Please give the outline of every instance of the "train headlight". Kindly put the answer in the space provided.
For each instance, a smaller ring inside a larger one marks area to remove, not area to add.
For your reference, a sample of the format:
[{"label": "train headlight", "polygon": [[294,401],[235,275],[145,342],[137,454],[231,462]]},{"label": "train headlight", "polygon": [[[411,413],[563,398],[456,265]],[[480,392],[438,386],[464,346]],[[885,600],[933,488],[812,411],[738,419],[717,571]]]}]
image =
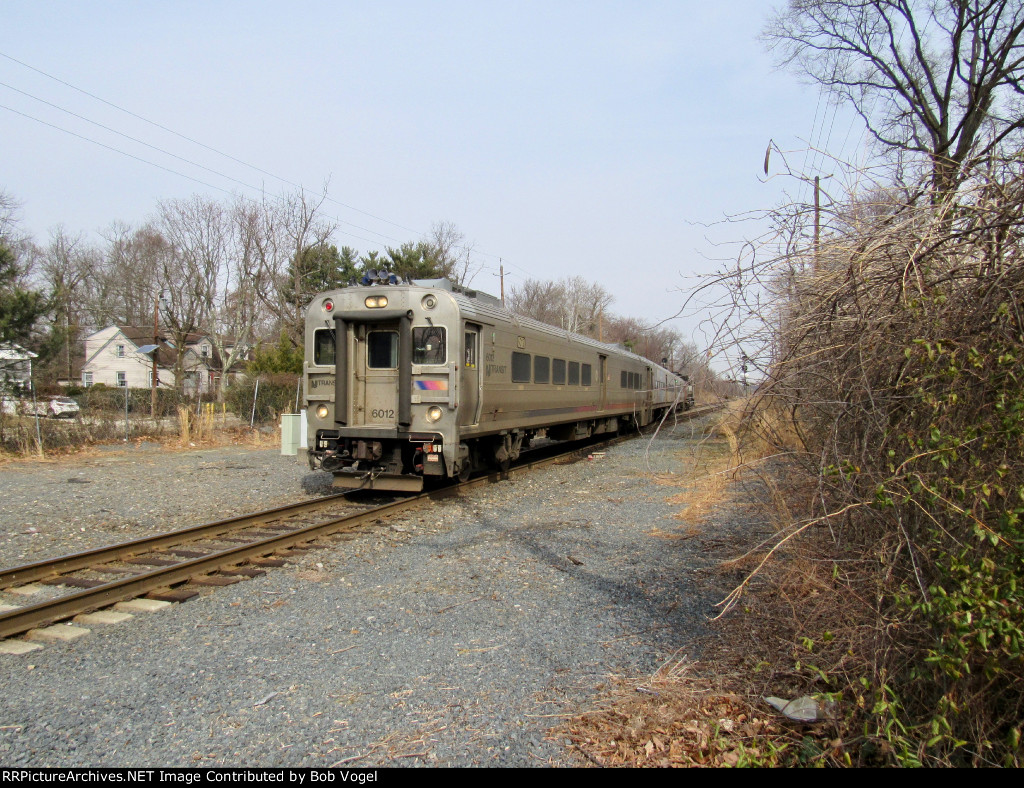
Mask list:
[{"label": "train headlight", "polygon": [[366,307],[371,308],[382,308],[388,306],[388,299],[384,296],[368,296],[364,302]]},{"label": "train headlight", "polygon": [[329,409],[327,405],[321,404],[316,409],[316,414],[319,419],[326,419],[329,413]]},{"label": "train headlight", "polygon": [[442,418],[443,412],[441,408],[437,406],[432,406],[427,410],[426,417],[429,422],[436,422]]},{"label": "train headlight", "polygon": [[437,303],[437,298],[433,295],[427,295],[423,297],[421,302],[424,309],[429,310],[433,309]]}]

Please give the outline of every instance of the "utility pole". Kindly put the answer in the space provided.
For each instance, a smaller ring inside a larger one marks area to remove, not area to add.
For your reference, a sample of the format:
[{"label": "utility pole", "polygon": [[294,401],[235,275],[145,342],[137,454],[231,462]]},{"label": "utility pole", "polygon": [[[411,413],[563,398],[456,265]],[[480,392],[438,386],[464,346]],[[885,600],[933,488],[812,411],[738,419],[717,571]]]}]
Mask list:
[{"label": "utility pole", "polygon": [[65,302],[65,342],[66,350],[67,372],[67,377],[69,384],[72,384],[72,362],[70,344],[70,328],[69,307],[66,300]]},{"label": "utility pole", "polygon": [[500,282],[500,286],[501,300],[503,307],[505,304],[504,276],[504,269],[502,260],[499,257]]},{"label": "utility pole", "polygon": [[158,310],[159,306],[159,292],[154,299],[154,347],[152,355],[151,412],[151,416],[155,421],[157,412],[158,382],[157,357],[159,346],[159,329],[158,324],[159,314]]},{"label": "utility pole", "polygon": [[[812,270],[816,271],[819,267],[820,237],[820,215],[821,211],[820,202],[820,197],[821,191],[820,186],[821,176],[815,176],[814,181],[814,227],[813,250]],[[825,180],[832,177],[832,174],[823,176]]]}]

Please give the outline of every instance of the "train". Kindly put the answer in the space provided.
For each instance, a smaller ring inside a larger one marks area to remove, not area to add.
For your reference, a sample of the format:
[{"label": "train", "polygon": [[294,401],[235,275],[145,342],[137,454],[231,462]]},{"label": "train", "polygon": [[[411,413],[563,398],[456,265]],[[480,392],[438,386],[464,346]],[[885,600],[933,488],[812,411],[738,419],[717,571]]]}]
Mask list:
[{"label": "train", "polygon": [[335,487],[417,492],[432,482],[467,478],[476,471],[506,470],[531,443],[543,438],[565,442],[647,425],[671,409],[693,407],[693,388],[686,378],[627,350],[514,314],[496,297],[443,279],[404,281],[387,272],[368,272],[358,284],[321,293],[310,302],[305,315],[304,438],[299,460],[333,474]]}]

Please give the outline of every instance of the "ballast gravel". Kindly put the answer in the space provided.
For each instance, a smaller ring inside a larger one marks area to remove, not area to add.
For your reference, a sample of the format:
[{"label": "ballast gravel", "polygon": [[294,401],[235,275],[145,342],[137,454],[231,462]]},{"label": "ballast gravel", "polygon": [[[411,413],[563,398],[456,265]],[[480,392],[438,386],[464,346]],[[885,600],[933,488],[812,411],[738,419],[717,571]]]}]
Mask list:
[{"label": "ballast gravel", "polygon": [[[668,660],[689,652],[723,591],[722,581],[705,571],[710,561],[703,539],[682,535],[678,503],[671,503],[693,473],[702,424],[693,422],[608,448],[603,456],[522,475],[387,519],[359,533],[292,556],[288,566],[118,625],[94,626],[88,636],[23,655],[0,655],[0,762],[7,766],[528,766],[581,764],[577,754],[550,730],[569,715],[593,707],[610,677],[648,675]],[[28,463],[0,467],[3,566],[286,502],[329,490],[329,477],[309,471],[276,451],[236,447],[180,453],[142,447],[55,465]]]},{"label": "ballast gravel", "polygon": [[329,491],[330,479],[326,474],[311,474],[292,457],[281,457],[279,449],[258,449],[241,445],[189,450],[170,450],[155,442],[141,442],[137,444],[102,446],[82,456],[48,458],[41,461],[11,462],[0,466],[0,566],[19,565],[289,503]]}]

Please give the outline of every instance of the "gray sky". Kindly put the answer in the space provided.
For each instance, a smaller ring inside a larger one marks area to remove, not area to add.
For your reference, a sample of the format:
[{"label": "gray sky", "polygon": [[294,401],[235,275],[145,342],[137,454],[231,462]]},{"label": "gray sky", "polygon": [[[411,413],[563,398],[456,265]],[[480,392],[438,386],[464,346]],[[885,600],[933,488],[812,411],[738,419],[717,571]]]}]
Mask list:
[{"label": "gray sky", "polygon": [[[696,274],[715,268],[708,258],[734,255],[734,249],[712,244],[738,241],[753,229],[700,226],[776,203],[793,182],[758,180],[769,138],[785,149],[805,148],[807,139],[855,149],[862,131],[789,74],[776,71],[757,37],[772,4],[766,0],[643,2],[235,2],[6,2],[0,33],[0,188],[22,202],[22,227],[43,244],[53,226],[94,234],[116,220],[137,224],[149,216],[160,198],[289,190],[279,177],[317,191],[329,180],[328,214],[343,222],[337,240],[363,251],[417,239],[437,220],[454,222],[475,245],[478,260],[487,266],[473,285],[496,293],[498,258],[506,262],[507,287],[526,277],[586,276],[613,291],[618,313],[656,320],[675,314]],[[232,161],[10,60],[17,60],[240,161]],[[180,157],[174,158],[39,102],[34,96]],[[177,172],[168,172],[17,114],[12,109]],[[698,314],[673,324],[702,347]]]}]

